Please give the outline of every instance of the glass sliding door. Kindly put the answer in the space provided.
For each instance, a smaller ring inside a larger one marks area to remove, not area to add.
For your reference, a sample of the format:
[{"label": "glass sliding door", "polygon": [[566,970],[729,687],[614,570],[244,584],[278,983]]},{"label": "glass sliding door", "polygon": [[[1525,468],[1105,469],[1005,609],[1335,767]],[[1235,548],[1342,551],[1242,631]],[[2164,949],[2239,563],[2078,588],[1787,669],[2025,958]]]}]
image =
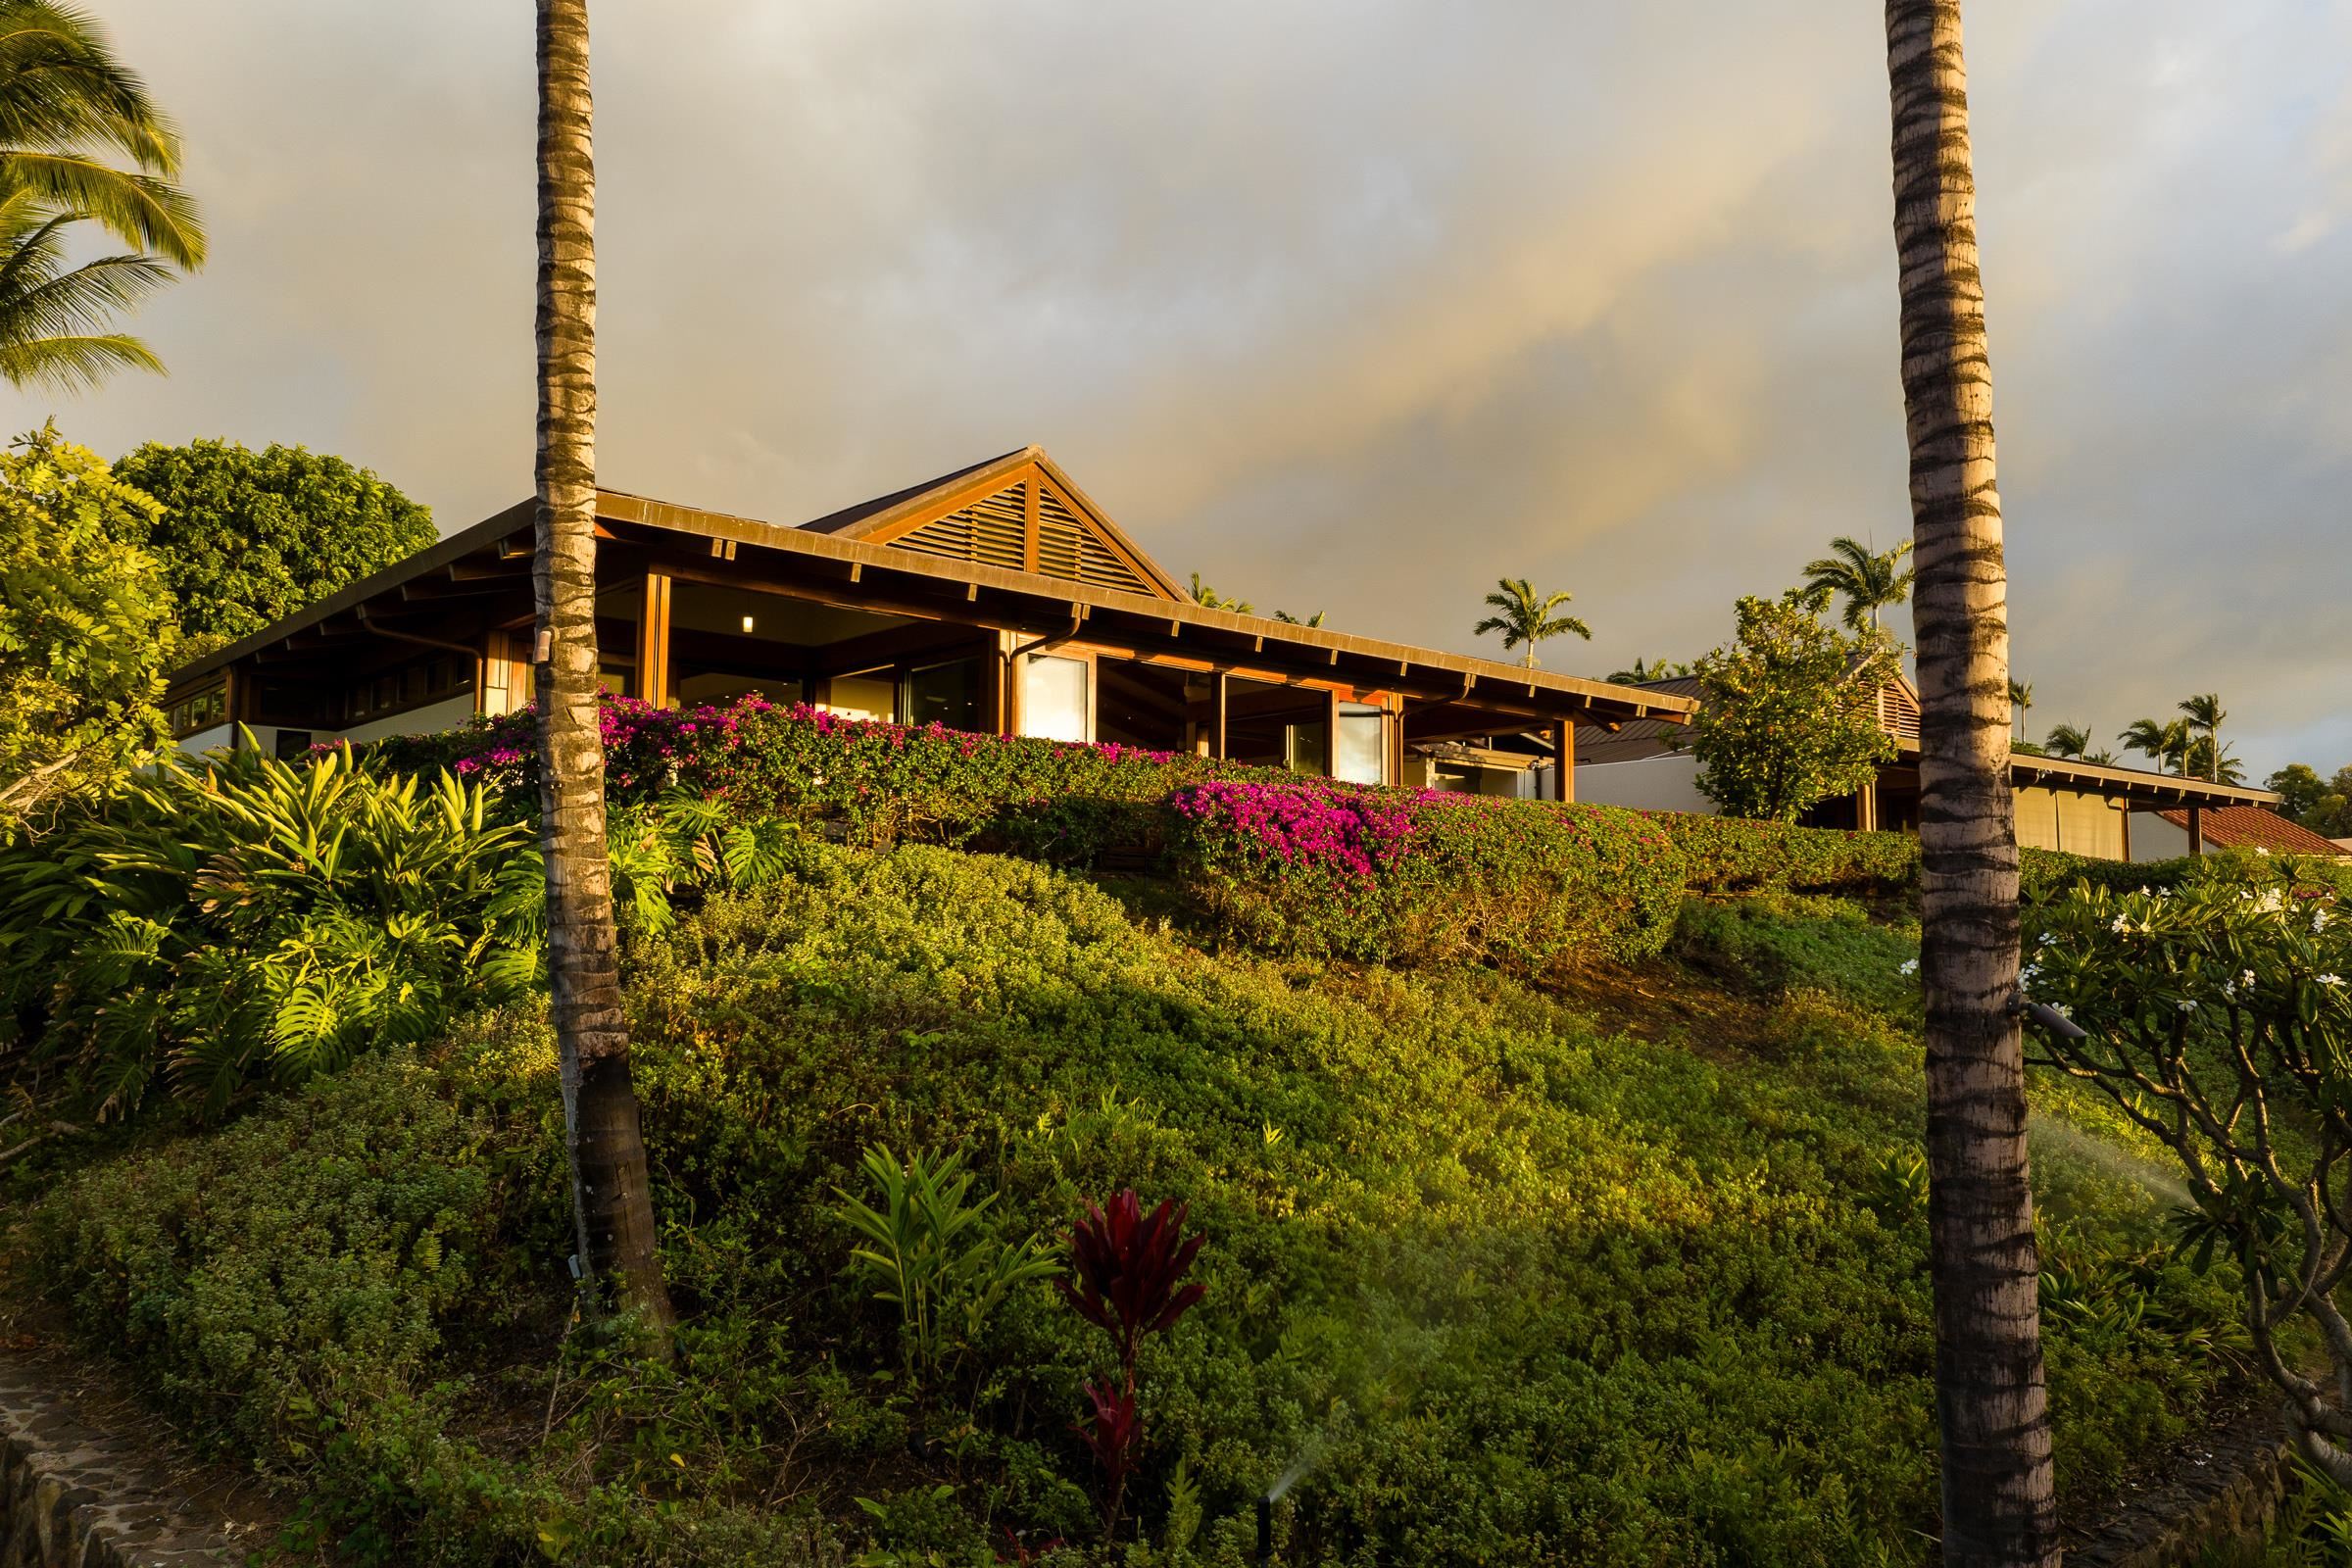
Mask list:
[{"label": "glass sliding door", "polygon": [[1386,782],[1386,739],[1384,710],[1374,706],[1343,703],[1339,708],[1337,744],[1334,756],[1333,776],[1344,781],[1378,785]]},{"label": "glass sliding door", "polygon": [[901,722],[916,726],[936,723],[954,730],[975,731],[979,728],[981,705],[981,660],[962,659],[908,670],[901,684]]}]

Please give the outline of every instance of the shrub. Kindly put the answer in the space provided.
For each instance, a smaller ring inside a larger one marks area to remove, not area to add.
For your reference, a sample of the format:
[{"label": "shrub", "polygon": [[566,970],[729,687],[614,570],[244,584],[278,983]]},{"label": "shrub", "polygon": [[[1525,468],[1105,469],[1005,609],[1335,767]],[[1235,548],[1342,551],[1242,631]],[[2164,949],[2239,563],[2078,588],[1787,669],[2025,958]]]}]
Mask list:
[{"label": "shrub", "polygon": [[440,1338],[437,1325],[455,1306],[476,1300],[478,1257],[492,1230],[492,1184],[478,1152],[490,1132],[441,1098],[431,1074],[403,1054],[357,1065],[207,1139],[185,1140],[100,1166],[71,1180],[35,1211],[36,1250],[51,1277],[66,1280],[75,1326],[149,1374],[164,1398],[203,1430],[231,1434],[272,1464],[308,1466],[326,1438],[382,1399],[417,1393]]},{"label": "shrub", "polygon": [[37,1055],[62,1064],[102,1116],[128,1114],[160,1072],[215,1112],[253,1079],[296,1083],[384,1043],[423,1041],[440,1032],[455,1009],[525,986],[536,973],[534,864],[517,856],[521,829],[485,822],[485,796],[446,775],[431,787],[356,768],[345,752],[300,767],[245,748],[191,767],[175,760],[128,782],[115,799],[76,809],[40,840],[0,848],[0,1020],[14,1033],[28,1024]]},{"label": "shrub", "polygon": [[1649,818],[1662,829],[1686,860],[1689,891],[1707,893],[1764,890],[1805,892],[1883,893],[1913,885],[1917,881],[1919,849],[1917,837],[1897,832],[1864,832],[1797,827],[1784,822],[1683,812],[1655,812]]},{"label": "shrub", "polygon": [[[663,710],[634,699],[606,698],[603,711],[609,790],[618,804],[647,804],[672,792],[725,799],[742,816],[829,823],[853,840],[879,845],[906,838],[959,844],[998,827],[1029,847],[1064,846],[1054,858],[1089,858],[1108,843],[1102,822],[1119,821],[1118,837],[1150,835],[1158,813],[1106,817],[1089,806],[1155,803],[1177,784],[1197,778],[1290,776],[1242,764],[1114,744],[1075,744],[852,719],[805,705],[779,706],[754,695],[723,706]],[[535,713],[527,710],[438,734],[378,742],[374,755],[392,768],[445,767],[503,789],[516,810],[536,810]],[[1082,851],[1067,848],[1074,835],[1085,842]]]},{"label": "shrub", "polygon": [[1276,783],[1211,781],[1181,787],[1172,796],[1171,853],[1187,894],[1226,936],[1271,951],[1414,964],[1492,960],[1529,974],[1597,956],[1633,958],[1659,952],[1671,930],[1684,879],[1683,860],[1661,829],[1641,814],[1608,808],[1518,802],[1455,793],[1370,790],[1319,781]]}]

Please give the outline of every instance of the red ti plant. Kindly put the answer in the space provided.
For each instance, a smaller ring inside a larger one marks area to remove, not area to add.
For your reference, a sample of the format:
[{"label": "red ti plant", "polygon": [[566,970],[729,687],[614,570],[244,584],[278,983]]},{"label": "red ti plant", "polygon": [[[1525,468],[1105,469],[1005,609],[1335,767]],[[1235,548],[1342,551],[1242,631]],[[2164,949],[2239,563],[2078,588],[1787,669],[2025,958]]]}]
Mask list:
[{"label": "red ti plant", "polygon": [[1202,1244],[1202,1237],[1182,1237],[1190,1205],[1165,1200],[1147,1216],[1133,1189],[1126,1189],[1104,1205],[1090,1205],[1071,1234],[1069,1274],[1054,1283],[1076,1312],[1110,1335],[1119,1365],[1118,1380],[1090,1381],[1084,1388],[1093,1411],[1072,1428],[1086,1441],[1105,1473],[1104,1539],[1115,1535],[1125,1485],[1141,1453],[1142,1425],[1137,1399],[1137,1358],[1144,1337],[1169,1329],[1206,1294],[1202,1284],[1181,1284]]}]

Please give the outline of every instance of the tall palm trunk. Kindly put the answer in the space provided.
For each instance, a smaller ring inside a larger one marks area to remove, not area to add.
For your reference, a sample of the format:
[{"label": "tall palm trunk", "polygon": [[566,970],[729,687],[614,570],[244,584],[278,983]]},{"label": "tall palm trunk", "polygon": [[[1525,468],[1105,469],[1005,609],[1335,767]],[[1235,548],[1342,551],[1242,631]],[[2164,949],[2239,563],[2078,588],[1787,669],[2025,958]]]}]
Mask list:
[{"label": "tall palm trunk", "polygon": [[537,55],[539,74],[537,358],[538,362],[536,609],[542,823],[554,1027],[559,1041],[580,1263],[591,1279],[607,1285],[619,1305],[640,1312],[665,1350],[673,1315],[660,1272],[648,1171],[619,994],[599,713],[599,653],[595,620],[595,381],[592,115],[586,0],[537,0]]},{"label": "tall palm trunk", "polygon": [[1923,976],[1927,1012],[1931,1238],[1943,1475],[1943,1562],[1953,1568],[2055,1564],[2058,1553],[2045,1382],[2040,1350],[2021,1038],[2012,1004],[2019,969],[2018,854],[2009,782],[2008,641],[2001,516],[1995,484],[1989,374],[1979,270],[1958,0],[1886,0],[1893,176],[1901,308],[1901,371],[1906,403],[1918,579],[1914,601],[1922,709]]}]

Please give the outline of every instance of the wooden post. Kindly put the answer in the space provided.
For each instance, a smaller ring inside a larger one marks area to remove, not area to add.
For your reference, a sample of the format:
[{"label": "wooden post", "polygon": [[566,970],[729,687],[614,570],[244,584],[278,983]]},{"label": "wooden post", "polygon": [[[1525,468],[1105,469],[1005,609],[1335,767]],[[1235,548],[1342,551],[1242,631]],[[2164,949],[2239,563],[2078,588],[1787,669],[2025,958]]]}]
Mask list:
[{"label": "wooden post", "polygon": [[1210,755],[1219,760],[1228,758],[1228,677],[1225,671],[1219,670],[1212,674],[1212,721],[1210,739]]},{"label": "wooden post", "polygon": [[1876,831],[1878,827],[1878,793],[1876,777],[1865,783],[1856,791],[1856,825],[1858,831]]},{"label": "wooden post", "polygon": [[1575,726],[1572,720],[1560,719],[1552,727],[1552,746],[1555,776],[1554,800],[1565,804],[1575,800],[1574,772],[1575,768]]},{"label": "wooden post", "polygon": [[1323,777],[1336,778],[1337,751],[1339,741],[1340,694],[1336,688],[1326,692],[1326,714],[1323,767]]},{"label": "wooden post", "polygon": [[2128,862],[2132,861],[2131,833],[2130,823],[2132,813],[2131,803],[2127,800],[2121,804],[2121,860]]},{"label": "wooden post", "polygon": [[2189,805],[2186,811],[2188,851],[2190,857],[2200,857],[2206,854],[2202,829],[2203,811],[2201,806]]},{"label": "wooden post", "polygon": [[637,695],[655,706],[668,706],[670,677],[670,647],[671,576],[658,571],[649,571],[645,576],[637,654]]}]

